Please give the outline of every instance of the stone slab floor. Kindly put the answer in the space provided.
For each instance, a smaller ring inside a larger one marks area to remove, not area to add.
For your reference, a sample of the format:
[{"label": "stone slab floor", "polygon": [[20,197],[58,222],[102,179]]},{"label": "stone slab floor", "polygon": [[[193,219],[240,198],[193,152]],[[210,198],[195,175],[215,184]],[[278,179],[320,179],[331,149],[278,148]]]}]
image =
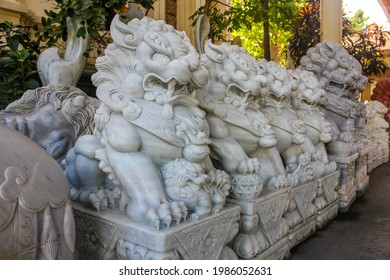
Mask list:
[{"label": "stone slab floor", "polygon": [[379,166],[370,173],[369,178],[370,184],[367,192],[363,196],[358,197],[347,213],[339,213],[337,218],[328,223],[324,229],[318,231],[311,237],[291,250],[291,260],[390,260],[390,162]]}]

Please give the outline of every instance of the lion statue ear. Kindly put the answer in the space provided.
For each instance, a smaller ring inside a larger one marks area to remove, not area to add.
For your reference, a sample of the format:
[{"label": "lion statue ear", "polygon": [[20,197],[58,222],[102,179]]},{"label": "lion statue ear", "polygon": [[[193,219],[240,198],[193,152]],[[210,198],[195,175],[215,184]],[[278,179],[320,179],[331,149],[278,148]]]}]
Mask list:
[{"label": "lion statue ear", "polygon": [[204,42],[210,32],[210,25],[209,18],[205,15],[204,14],[199,16],[196,22],[195,30],[196,44],[196,50],[197,50],[199,54],[201,54],[205,53],[205,49]]},{"label": "lion statue ear", "polygon": [[218,47],[218,45],[213,44],[209,38],[205,46],[205,52],[210,59],[218,63],[223,63],[223,62],[226,58],[226,54],[221,47]]},{"label": "lion statue ear", "polygon": [[133,20],[133,24],[128,24],[122,21],[120,16],[116,15],[112,21],[110,29],[111,36],[114,42],[122,48],[129,49],[134,51],[143,39],[143,32],[139,29],[140,25],[138,23],[140,20],[137,18]]}]

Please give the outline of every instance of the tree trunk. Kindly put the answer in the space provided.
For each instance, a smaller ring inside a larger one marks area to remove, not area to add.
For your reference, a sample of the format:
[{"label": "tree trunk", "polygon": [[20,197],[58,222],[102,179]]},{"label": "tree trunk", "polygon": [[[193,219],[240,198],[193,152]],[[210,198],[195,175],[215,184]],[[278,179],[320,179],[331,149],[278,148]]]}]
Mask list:
[{"label": "tree trunk", "polygon": [[263,42],[264,54],[264,58],[268,61],[270,61],[271,57],[270,42],[270,31],[269,12],[269,0],[261,0],[263,11],[263,20],[264,38]]}]

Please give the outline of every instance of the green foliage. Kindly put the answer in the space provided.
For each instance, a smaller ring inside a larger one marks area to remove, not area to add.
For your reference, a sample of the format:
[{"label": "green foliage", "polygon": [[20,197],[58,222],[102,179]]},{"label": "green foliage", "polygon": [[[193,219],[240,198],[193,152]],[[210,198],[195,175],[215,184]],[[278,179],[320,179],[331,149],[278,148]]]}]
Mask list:
[{"label": "green foliage", "polygon": [[264,32],[264,23],[266,20],[269,24],[269,36],[272,40],[268,44],[284,46],[290,36],[291,27],[304,0],[285,1],[273,0],[268,0],[268,9],[263,8],[264,0],[233,0],[231,4],[225,11],[221,11],[217,5],[222,3],[217,0],[207,0],[205,6],[200,7],[190,18],[194,25],[197,17],[201,14],[207,14],[210,20],[211,28],[209,36],[213,41],[228,41],[226,34],[230,32],[235,36],[241,36],[243,45],[248,51],[252,55],[259,58],[264,55],[264,38],[266,34]]},{"label": "green foliage", "polygon": [[[359,61],[362,66],[363,74],[368,77],[374,75],[378,75],[383,74],[387,71],[388,67],[385,61],[385,57],[382,51],[382,49],[386,44],[387,39],[390,34],[388,31],[384,31],[381,26],[374,23],[367,25],[363,30],[358,30],[351,34],[347,32],[344,33],[343,40],[343,45],[353,57]],[[352,27],[352,24],[346,26]],[[344,22],[348,21],[347,18]],[[345,24],[344,27],[345,30]]]},{"label": "green foliage", "polygon": [[28,89],[33,89],[40,86],[39,78],[37,74],[36,65],[36,61],[41,50],[38,42],[32,39],[31,27],[27,27],[13,24],[9,22],[2,22],[0,25],[0,56],[2,66],[2,70],[0,73],[0,108],[3,108],[12,101],[18,98]]},{"label": "green foliage", "polygon": [[299,13],[299,16],[294,26],[293,30],[293,34],[289,42],[288,48],[295,67],[299,67],[300,60],[306,53],[308,49],[315,46],[320,40],[321,33],[320,32],[320,0],[308,0],[306,4]]},{"label": "green foliage", "polygon": [[[55,5],[53,10],[45,10],[45,17],[41,18],[40,26],[36,25],[32,27],[28,26],[13,25],[12,23],[6,22],[0,23],[0,57],[2,68],[0,75],[0,108],[3,108],[12,101],[19,98],[27,89],[32,89],[40,86],[40,80],[36,68],[36,62],[42,49],[39,42],[45,41],[45,47],[50,47],[67,40],[66,17],[80,16],[83,26],[77,30],[77,36],[81,37],[85,37],[87,33],[91,36],[91,47],[97,50],[98,55],[104,50],[109,42],[109,26],[113,16],[125,5],[129,3],[135,3],[140,5],[147,10],[152,9],[153,5],[156,0],[86,0],[82,1],[78,0],[55,0]],[[32,30],[37,39],[33,40]]]},{"label": "green foliage", "polygon": [[203,14],[207,15],[210,20],[210,30],[209,37],[213,42],[218,41],[227,41],[226,35],[226,31],[231,31],[232,27],[232,15],[234,12],[234,8],[230,6],[226,10],[222,12],[218,6],[219,1],[215,0],[206,0],[206,5],[202,6],[191,15],[189,19],[192,20],[192,25],[195,26],[198,16]]},{"label": "green foliage", "polygon": [[353,28],[353,29],[358,30],[362,30],[365,26],[365,22],[370,18],[368,17],[364,17],[364,11],[360,9],[358,10],[357,10],[355,14],[349,19]]},{"label": "green foliage", "polygon": [[55,6],[53,10],[45,10],[46,17],[42,17],[41,22],[41,27],[36,29],[36,35],[41,41],[46,41],[48,46],[50,47],[62,41],[66,41],[67,37],[66,22],[66,18],[76,16],[80,17],[83,26],[78,29],[76,35],[84,38],[88,33],[91,38],[91,49],[84,54],[88,57],[88,52],[94,49],[99,56],[110,42],[109,29],[111,21],[115,14],[119,12],[123,7],[129,3],[135,3],[140,5],[147,10],[152,9],[153,5],[156,0],[135,0],[131,1],[127,0],[55,0]]},{"label": "green foliage", "polygon": [[[291,26],[293,25],[302,4],[302,0],[294,1],[278,1],[270,0],[268,4],[268,9],[267,13],[269,25],[269,35],[270,39],[268,43],[264,41],[265,36],[264,31],[264,25],[265,15],[261,5],[262,1],[256,0],[258,1],[251,1],[251,14],[253,18],[250,18],[238,25],[232,33],[233,36],[240,36],[242,39],[242,46],[247,49],[248,52],[257,59],[264,58],[264,51],[267,47],[276,46],[280,51],[274,55],[278,55],[282,63],[286,63],[286,51],[289,39],[292,35]],[[261,8],[259,10],[259,4]]]},{"label": "green foliage", "polygon": [[250,55],[259,60],[260,59],[264,57],[263,42],[264,32],[262,27],[261,24],[256,24],[258,25],[253,25],[251,29],[249,29],[245,27],[243,27],[236,31],[233,31],[232,34],[233,37],[240,37],[241,41],[241,46],[245,48],[248,52]]}]

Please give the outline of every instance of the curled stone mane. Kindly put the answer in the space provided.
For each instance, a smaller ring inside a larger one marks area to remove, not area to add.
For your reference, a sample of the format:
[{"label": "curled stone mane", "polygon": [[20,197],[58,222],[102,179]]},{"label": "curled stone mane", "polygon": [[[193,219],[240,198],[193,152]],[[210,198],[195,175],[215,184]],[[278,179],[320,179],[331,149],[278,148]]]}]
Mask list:
[{"label": "curled stone mane", "polygon": [[49,104],[53,105],[54,111],[62,110],[61,111],[65,117],[74,128],[76,137],[87,134],[92,134],[94,127],[94,118],[95,108],[92,102],[89,101],[88,97],[84,92],[77,88],[72,86],[52,85],[48,86],[26,91],[21,98],[9,104],[3,112],[9,114],[17,114],[22,115],[36,112],[41,108]]},{"label": "curled stone mane", "polygon": [[368,78],[362,75],[362,68],[360,64],[353,56],[349,54],[347,50],[339,44],[334,43],[327,41],[325,41],[308,50],[305,56],[302,57],[300,64],[300,68],[313,72],[318,78],[321,84],[322,88],[329,92],[340,94],[347,89],[347,90],[352,91],[351,89],[358,91],[362,91],[368,82]]},{"label": "curled stone mane", "polygon": [[170,90],[176,85],[186,85],[192,90],[203,86],[207,80],[207,74],[204,68],[200,65],[199,56],[184,32],[177,31],[171,26],[160,20],[153,20],[149,18],[135,19],[127,23],[122,22],[117,15],[111,23],[111,31],[113,43],[108,46],[103,57],[98,58],[96,62],[97,73],[92,76],[92,82],[97,88],[97,96],[111,111],[122,113],[127,120],[133,120],[137,118],[143,109],[134,100],[152,100],[156,97],[156,93],[163,88]]}]

